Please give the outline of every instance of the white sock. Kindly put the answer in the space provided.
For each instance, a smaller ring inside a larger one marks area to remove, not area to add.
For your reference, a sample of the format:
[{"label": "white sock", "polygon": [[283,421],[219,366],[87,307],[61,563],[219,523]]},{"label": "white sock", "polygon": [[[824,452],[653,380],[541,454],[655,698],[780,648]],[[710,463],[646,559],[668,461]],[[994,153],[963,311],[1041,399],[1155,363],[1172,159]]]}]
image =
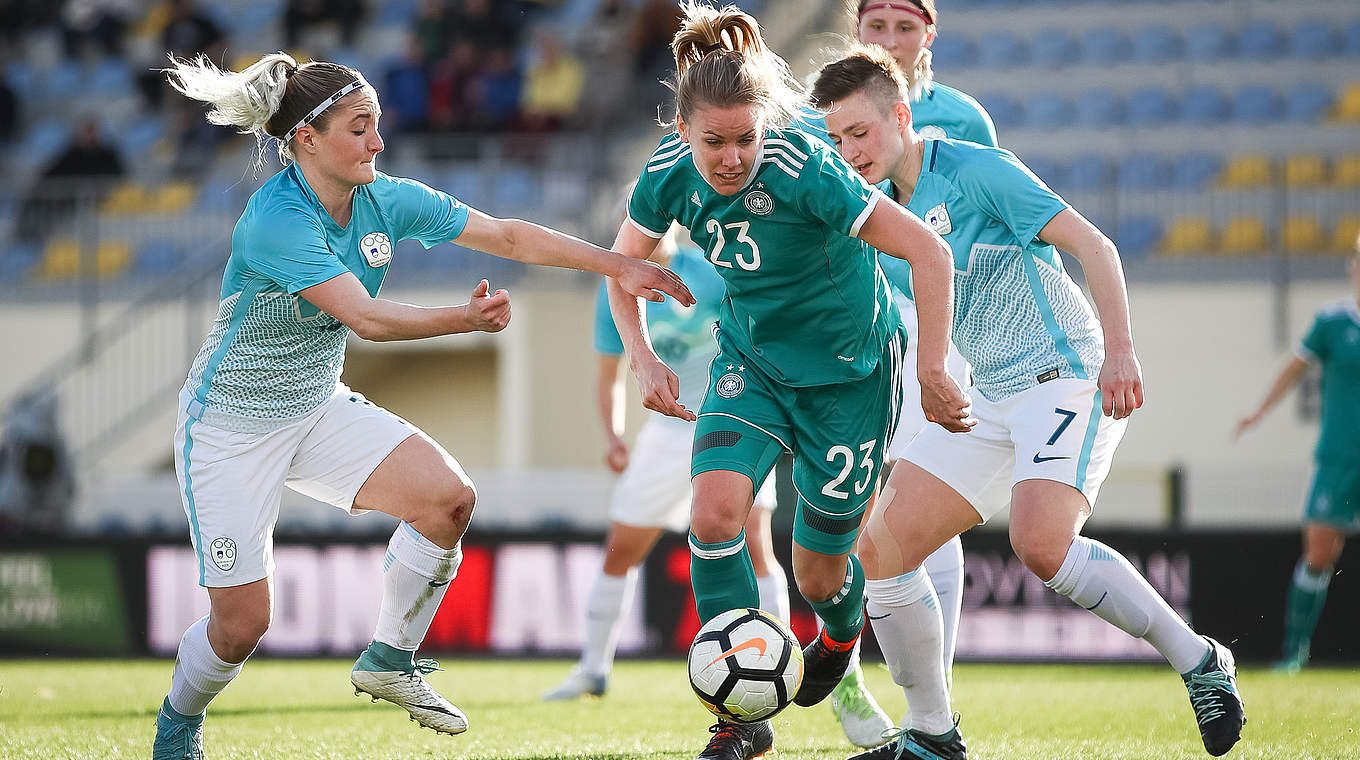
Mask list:
[{"label": "white sock", "polygon": [[936,592],[943,622],[943,662],[947,674],[952,668],[956,649],[958,628],[964,587],[963,554],[960,539],[956,536],[927,557],[923,565]]},{"label": "white sock", "polygon": [[1208,649],[1206,640],[1194,632],[1121,554],[1099,542],[1078,535],[1072,543],[1061,568],[1045,585],[1063,595],[1134,637],[1145,639],[1157,649],[1179,673],[1185,673],[1199,665]]},{"label": "white sock", "polygon": [[775,565],[770,568],[770,574],[756,577],[760,608],[787,624],[790,622],[790,611],[789,588],[786,575],[782,567]]},{"label": "white sock", "polygon": [[452,579],[456,577],[462,557],[460,543],[447,551],[420,535],[409,523],[402,522],[393,534],[384,560],[382,601],[374,640],[402,650],[415,651],[423,640]]},{"label": "white sock", "polygon": [[587,601],[585,642],[579,665],[580,670],[588,675],[606,676],[611,670],[618,643],[624,617],[632,604],[639,574],[638,567],[632,567],[624,576],[614,576],[601,572],[591,590]]},{"label": "white sock", "polygon": [[921,568],[894,578],[867,581],[865,590],[867,601],[866,611],[894,680],[906,693],[910,711],[903,725],[933,735],[947,733],[953,729],[948,690],[943,665],[942,623],[936,595],[927,572]]},{"label": "white sock", "polygon": [[240,673],[243,663],[234,664],[223,661],[213,650],[207,637],[208,616],[204,616],[190,626],[183,636],[178,650],[169,697],[170,706],[182,715],[195,716],[203,714],[211,700],[218,694]]}]

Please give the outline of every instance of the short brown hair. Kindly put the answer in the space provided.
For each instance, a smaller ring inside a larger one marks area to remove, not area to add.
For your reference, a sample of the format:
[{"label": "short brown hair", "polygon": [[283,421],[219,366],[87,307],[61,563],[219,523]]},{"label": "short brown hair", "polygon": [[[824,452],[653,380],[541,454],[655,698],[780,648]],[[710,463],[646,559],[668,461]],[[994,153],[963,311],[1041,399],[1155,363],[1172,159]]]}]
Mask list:
[{"label": "short brown hair", "polygon": [[885,109],[897,102],[907,102],[912,86],[890,53],[879,45],[855,44],[838,60],[823,66],[816,76],[811,95],[816,108],[823,109],[858,92],[863,92]]}]

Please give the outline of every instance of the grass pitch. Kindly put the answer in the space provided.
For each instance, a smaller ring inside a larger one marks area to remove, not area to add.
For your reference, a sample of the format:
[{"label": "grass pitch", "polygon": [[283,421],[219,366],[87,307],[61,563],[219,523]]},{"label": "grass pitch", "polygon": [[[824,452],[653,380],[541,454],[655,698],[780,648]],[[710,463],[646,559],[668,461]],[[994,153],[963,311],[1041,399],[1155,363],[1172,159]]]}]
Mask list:
[{"label": "grass pitch", "polygon": [[[467,712],[472,726],[467,733],[452,738],[416,728],[399,708],[355,697],[346,677],[350,662],[261,660],[249,663],[240,678],[212,705],[206,727],[206,751],[211,760],[276,758],[342,760],[457,758],[468,760],[620,760],[635,758],[693,758],[707,741],[710,718],[687,688],[682,662],[623,662],[617,668],[607,697],[570,703],[541,704],[537,695],[557,683],[570,667],[565,662],[445,660],[448,670],[430,676],[433,684]],[[964,732],[973,760],[1138,759],[1206,758],[1181,680],[1166,667],[1022,666],[960,665],[955,669],[955,707],[962,712]],[[71,661],[45,660],[0,661],[0,758],[93,759],[149,758],[156,710],[170,682],[170,661]],[[1242,741],[1228,757],[1280,760],[1360,760],[1360,670],[1311,670],[1291,677],[1248,668],[1238,676],[1249,718]],[[775,760],[841,760],[853,753],[826,705],[808,709],[792,707],[776,718]],[[901,716],[906,702],[881,665],[866,666],[867,681],[891,716]]]}]

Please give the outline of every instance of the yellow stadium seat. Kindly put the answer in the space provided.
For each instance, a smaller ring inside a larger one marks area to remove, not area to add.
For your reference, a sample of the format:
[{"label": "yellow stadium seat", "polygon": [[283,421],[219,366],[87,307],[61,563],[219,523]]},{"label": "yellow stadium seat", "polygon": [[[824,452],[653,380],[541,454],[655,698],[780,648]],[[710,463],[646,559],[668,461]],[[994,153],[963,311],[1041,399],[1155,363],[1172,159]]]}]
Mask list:
[{"label": "yellow stadium seat", "polygon": [[1326,250],[1327,244],[1320,222],[1315,217],[1299,216],[1293,216],[1285,220],[1282,237],[1286,250],[1291,253],[1311,253]]},{"label": "yellow stadium seat", "polygon": [[1269,235],[1264,218],[1257,216],[1239,216],[1229,220],[1222,230],[1219,249],[1225,254],[1237,256],[1267,253],[1270,249]]},{"label": "yellow stadium seat", "polygon": [[95,265],[97,276],[103,279],[111,279],[120,275],[128,268],[132,258],[132,252],[131,245],[125,241],[102,241],[96,250]]},{"label": "yellow stadium seat", "polygon": [[1360,82],[1355,82],[1348,85],[1343,91],[1337,101],[1332,114],[1333,119],[1339,121],[1360,121]]},{"label": "yellow stadium seat", "polygon": [[1213,233],[1207,218],[1195,216],[1177,219],[1166,232],[1161,244],[1162,254],[1169,256],[1180,256],[1206,253],[1213,248]]},{"label": "yellow stadium seat", "polygon": [[1360,153],[1339,157],[1333,161],[1332,174],[1332,183],[1337,186],[1350,187],[1360,187]]},{"label": "yellow stadium seat", "polygon": [[141,213],[147,211],[151,203],[145,189],[140,184],[121,184],[113,190],[105,199],[100,208],[101,213],[108,215],[123,215]]},{"label": "yellow stadium seat", "polygon": [[1329,246],[1333,252],[1342,255],[1354,254],[1360,244],[1360,215],[1348,215],[1340,218],[1334,227],[1331,245]]},{"label": "yellow stadium seat", "polygon": [[1298,187],[1315,186],[1325,184],[1327,179],[1327,168],[1325,159],[1320,154],[1304,154],[1290,157],[1285,163],[1284,172],[1286,185]]},{"label": "yellow stadium seat", "polygon": [[169,183],[158,189],[148,204],[153,212],[165,214],[175,214],[184,210],[193,202],[196,192],[196,187],[191,183],[182,181]]},{"label": "yellow stadium seat", "polygon": [[79,273],[80,265],[80,247],[78,242],[71,238],[60,237],[50,240],[44,250],[42,258],[35,272],[36,278],[46,280],[75,278]]},{"label": "yellow stadium seat", "polygon": [[1219,178],[1218,184],[1225,188],[1242,188],[1269,184],[1273,181],[1274,173],[1271,161],[1267,156],[1258,154],[1251,154],[1234,157],[1225,168]]}]

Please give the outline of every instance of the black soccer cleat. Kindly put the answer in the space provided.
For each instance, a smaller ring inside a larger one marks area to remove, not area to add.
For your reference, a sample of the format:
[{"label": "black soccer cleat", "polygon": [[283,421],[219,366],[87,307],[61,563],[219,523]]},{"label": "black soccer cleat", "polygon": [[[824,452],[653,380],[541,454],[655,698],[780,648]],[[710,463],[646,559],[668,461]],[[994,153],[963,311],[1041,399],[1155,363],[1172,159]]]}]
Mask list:
[{"label": "black soccer cleat", "polygon": [[772,748],[773,740],[773,730],[769,720],[758,723],[748,724],[720,721],[709,728],[713,736],[696,760],[753,760],[761,757]]},{"label": "black soccer cleat", "polygon": [[1205,637],[1211,647],[1201,664],[1182,677],[1185,682],[1206,751],[1216,757],[1226,754],[1239,740],[1246,720],[1243,703],[1236,686],[1236,672],[1234,659],[1230,650],[1212,639]]},{"label": "black soccer cleat", "polygon": [[956,726],[946,737],[933,737],[916,730],[898,730],[894,732],[885,732],[883,739],[889,743],[852,757],[848,760],[967,760],[966,747]]},{"label": "black soccer cleat", "polygon": [[803,651],[805,669],[801,685],[793,701],[799,706],[810,707],[821,702],[831,693],[844,677],[854,653],[859,634],[849,643],[835,642],[827,637],[823,629],[814,640]]}]

